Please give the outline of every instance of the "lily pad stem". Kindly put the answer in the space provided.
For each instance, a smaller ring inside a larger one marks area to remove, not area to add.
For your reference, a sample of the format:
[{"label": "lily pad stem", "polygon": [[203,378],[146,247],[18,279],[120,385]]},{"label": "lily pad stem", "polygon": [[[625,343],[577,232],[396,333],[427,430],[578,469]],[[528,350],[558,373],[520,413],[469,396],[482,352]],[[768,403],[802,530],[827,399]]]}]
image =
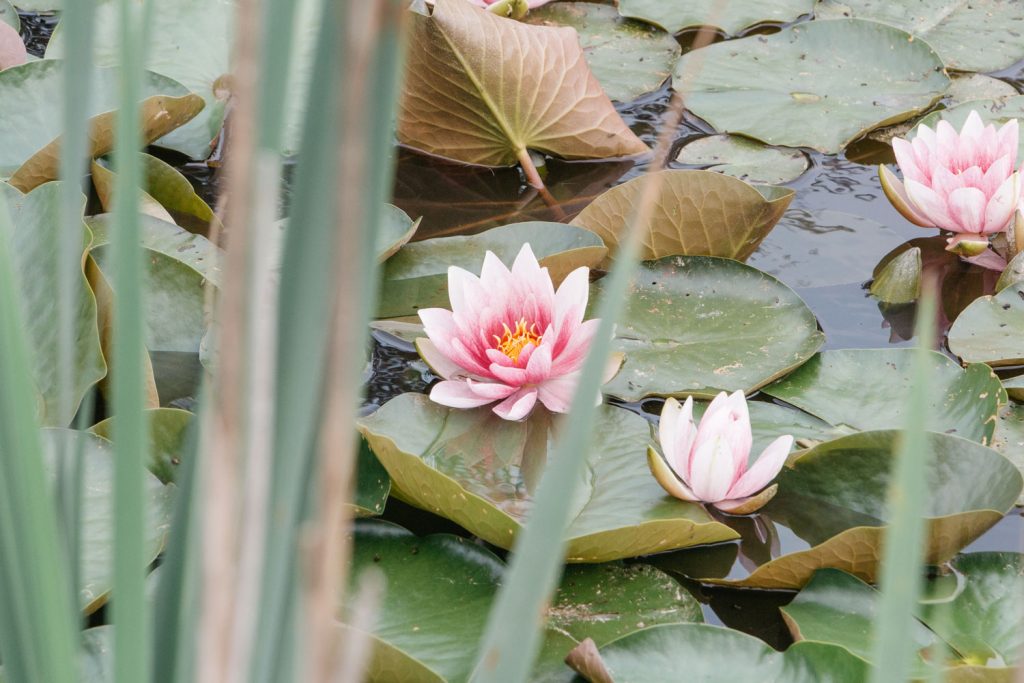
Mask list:
[{"label": "lily pad stem", "polygon": [[545,190],[545,185],[528,151],[524,146],[517,150],[517,159],[526,177],[528,184],[539,190]]}]

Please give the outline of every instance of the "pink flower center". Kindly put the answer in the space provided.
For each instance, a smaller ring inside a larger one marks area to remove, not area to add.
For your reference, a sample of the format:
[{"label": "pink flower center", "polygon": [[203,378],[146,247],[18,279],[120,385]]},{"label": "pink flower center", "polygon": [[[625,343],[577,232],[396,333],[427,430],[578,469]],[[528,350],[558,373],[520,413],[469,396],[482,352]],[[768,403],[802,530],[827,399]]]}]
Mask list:
[{"label": "pink flower center", "polygon": [[515,330],[510,329],[507,324],[503,324],[504,335],[493,335],[496,343],[495,348],[504,354],[516,364],[522,351],[529,345],[538,346],[542,339],[542,335],[536,332],[537,326],[534,322],[528,328],[525,318],[520,318],[515,324]]}]

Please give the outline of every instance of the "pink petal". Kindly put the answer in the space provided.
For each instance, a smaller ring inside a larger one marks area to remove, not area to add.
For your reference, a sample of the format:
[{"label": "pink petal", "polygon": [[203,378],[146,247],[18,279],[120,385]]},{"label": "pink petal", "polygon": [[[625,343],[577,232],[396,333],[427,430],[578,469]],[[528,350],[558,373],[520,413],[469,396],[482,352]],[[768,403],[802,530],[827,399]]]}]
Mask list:
[{"label": "pink petal", "polygon": [[585,267],[580,267],[571,272],[563,281],[556,292],[555,299],[554,325],[560,339],[567,339],[582,323],[589,297],[589,269]]},{"label": "pink petal", "polygon": [[552,367],[551,349],[549,345],[543,343],[538,347],[531,347],[534,349],[530,356],[525,366],[526,374],[526,382],[530,384],[539,384],[546,380],[550,376]]},{"label": "pink petal", "polygon": [[959,135],[948,121],[940,120],[936,127],[936,140],[932,150],[931,168],[938,166],[959,170],[955,168],[959,150]]},{"label": "pink petal", "polygon": [[981,252],[974,256],[962,256],[963,260],[981,267],[1001,273],[1006,268],[1007,264],[1005,259],[987,247],[987,241],[985,247]]},{"label": "pink petal", "polygon": [[755,463],[730,488],[726,497],[733,499],[744,498],[753,494],[766,487],[779,473],[785,463],[794,441],[792,436],[787,435],[778,437],[763,451]]},{"label": "pink petal", "polygon": [[553,351],[553,364],[552,373],[557,374],[563,374],[577,370],[583,362],[590,347],[591,342],[600,324],[599,319],[592,319],[584,322],[577,327],[566,342],[559,348],[556,341]]},{"label": "pink petal", "polygon": [[512,421],[519,421],[527,417],[534,407],[538,398],[538,390],[535,388],[522,389],[513,394],[493,408],[493,412],[504,419]]},{"label": "pink petal", "polygon": [[987,201],[985,194],[979,189],[970,187],[953,190],[948,197],[949,212],[958,227],[948,226],[947,229],[953,229],[958,232],[981,233],[985,226],[985,220]]},{"label": "pink petal", "polygon": [[507,290],[510,286],[512,276],[509,270],[504,264],[493,252],[488,250],[485,255],[483,264],[481,269],[480,282],[481,286],[486,290],[494,292]]},{"label": "pink petal", "polygon": [[465,370],[442,353],[437,348],[431,340],[424,338],[418,338],[415,342],[416,349],[420,356],[428,365],[433,373],[445,379],[451,379],[459,375],[465,374]]},{"label": "pink petal", "polygon": [[1014,173],[1002,183],[989,200],[985,212],[982,233],[991,234],[1006,230],[1014,216],[1020,197],[1020,178],[1018,174]]},{"label": "pink petal", "polygon": [[551,412],[565,413],[569,411],[574,394],[579,381],[579,373],[550,378],[538,386],[538,398]]},{"label": "pink petal", "polygon": [[476,381],[470,378],[466,378],[466,383],[473,394],[481,398],[486,398],[489,402],[497,400],[505,399],[516,391],[517,387],[510,386],[500,383]]},{"label": "pink petal", "polygon": [[502,382],[516,386],[521,386],[527,383],[527,373],[525,368],[515,367],[507,367],[496,363],[492,363],[487,370],[493,377]]},{"label": "pink petal", "polygon": [[692,419],[693,403],[692,397],[688,397],[682,406],[674,397],[666,399],[659,421],[659,442],[667,463],[682,478],[686,478],[689,469],[688,464],[692,445],[697,431]]},{"label": "pink petal", "polygon": [[736,391],[728,398],[731,422],[726,429],[725,436],[733,456],[734,470],[734,479],[742,475],[746,469],[752,445],[752,431],[748,409],[745,397],[742,391]]},{"label": "pink petal", "polygon": [[446,380],[435,385],[430,392],[430,399],[437,403],[448,407],[464,409],[477,407],[492,403],[495,399],[482,397],[472,391],[466,381],[450,381]]},{"label": "pink petal", "polygon": [[1004,154],[993,162],[985,172],[981,182],[975,185],[991,198],[996,193],[1003,182],[1013,174],[1013,166],[1014,160],[1010,154]]},{"label": "pink petal", "polygon": [[28,56],[26,47],[18,31],[4,22],[0,21],[0,71],[5,69],[23,64],[27,61]]},{"label": "pink petal", "polygon": [[914,146],[906,140],[901,138],[893,138],[892,144],[898,165],[904,177],[913,179],[919,182],[927,183],[929,180],[927,173],[919,168],[914,150]]},{"label": "pink petal", "polygon": [[1001,126],[997,132],[998,146],[1001,154],[1011,154],[1013,159],[1013,165],[1016,165],[1019,137],[1019,124],[1017,119],[1013,118]]},{"label": "pink petal", "polygon": [[690,462],[690,476],[684,480],[701,501],[712,503],[726,498],[733,480],[733,470],[732,455],[725,440],[721,438],[714,438],[697,447]]},{"label": "pink petal", "polygon": [[446,309],[438,308],[428,308],[419,310],[418,315],[424,326],[424,330],[429,337],[436,341],[438,338],[447,339],[457,335],[457,329],[452,312]]},{"label": "pink petal", "polygon": [[480,297],[479,293],[480,285],[479,279],[471,273],[461,268],[451,266],[448,270],[448,293],[453,313],[479,311]]},{"label": "pink petal", "polygon": [[930,188],[912,180],[907,180],[904,184],[908,197],[919,214],[926,218],[930,225],[943,229],[951,229],[955,223],[949,214],[945,199]]}]

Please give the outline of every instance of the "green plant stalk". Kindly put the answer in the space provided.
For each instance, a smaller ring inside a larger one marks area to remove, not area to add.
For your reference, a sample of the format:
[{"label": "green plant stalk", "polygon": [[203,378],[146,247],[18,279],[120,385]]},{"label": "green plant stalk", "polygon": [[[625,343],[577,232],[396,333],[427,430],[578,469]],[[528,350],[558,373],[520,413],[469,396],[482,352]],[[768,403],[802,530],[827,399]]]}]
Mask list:
[{"label": "green plant stalk", "polygon": [[[92,79],[94,0],[78,0],[65,7],[63,18],[67,21],[64,32],[67,58],[63,62],[63,80],[60,212],[65,237],[58,246],[58,382],[61,388],[60,414],[69,414],[75,410],[72,397],[77,363],[75,344],[74,317],[75,300],[81,280],[82,229],[81,210],[83,178],[88,162],[88,138],[89,84]],[[82,469],[82,444],[72,454],[62,453],[58,459],[58,503],[69,570],[68,578],[74,600],[80,584],[79,576]],[[91,401],[82,410],[83,417],[91,413]],[[62,440],[61,449],[67,448]]]},{"label": "green plant stalk", "polygon": [[140,7],[131,0],[121,0],[119,4],[119,28],[120,96],[115,138],[115,161],[117,178],[115,182],[113,244],[115,296],[112,377],[113,409],[116,416],[113,437],[116,458],[114,509],[114,557],[112,619],[114,626],[114,670],[116,683],[139,683],[150,680],[149,623],[145,591],[146,557],[144,551],[145,519],[144,488],[148,443],[144,413],[145,389],[143,371],[143,261],[139,243],[139,207],[141,180],[141,166],[138,151],[141,144],[141,128],[138,114],[144,70],[144,42],[152,14],[153,0]]},{"label": "green plant stalk", "polygon": [[0,653],[6,678],[13,683],[71,683],[76,680],[76,610],[69,609],[73,604],[65,559],[59,544],[58,522],[43,468],[42,449],[35,413],[35,402],[27,398],[37,394],[29,371],[29,347],[23,333],[25,328],[17,297],[16,276],[10,250],[10,239],[13,229],[4,197],[0,194],[0,374],[4,379],[0,392]]},{"label": "green plant stalk", "polygon": [[913,380],[908,398],[907,420],[895,457],[894,475],[889,488],[888,503],[892,521],[885,534],[880,573],[880,598],[871,659],[874,664],[871,679],[873,683],[883,683],[908,680],[913,659],[916,651],[914,641],[909,636],[922,586],[922,571],[926,526],[924,511],[928,493],[925,478],[928,448],[924,426],[928,409],[930,377],[929,351],[934,347],[935,335],[936,298],[934,288],[926,286],[918,306],[915,332],[918,342],[913,369]]},{"label": "green plant stalk", "polygon": [[[341,37],[345,29],[321,20],[311,81],[321,86],[310,90],[303,129],[303,137],[289,223],[302,229],[288,229],[285,240],[278,305],[276,392],[272,474],[262,581],[263,609],[260,615],[254,645],[253,682],[268,683],[291,679],[290,664],[296,661],[296,559],[300,525],[307,510],[310,470],[321,409],[322,383],[330,321],[325,293],[329,291],[337,214],[332,199],[337,186],[338,94],[343,76]],[[321,2],[321,16],[325,16],[331,0]]]},{"label": "green plant stalk", "polygon": [[293,50],[293,31],[296,2],[292,0],[267,0],[264,4],[262,57],[260,67],[261,81],[258,95],[257,126],[257,147],[277,155],[282,145],[285,126],[285,98],[280,95],[286,91]]},{"label": "green plant stalk", "polygon": [[[182,463],[176,481],[177,492],[172,520],[153,609],[152,651],[153,655],[152,678],[153,683],[190,683],[195,680],[193,673],[196,653],[195,632],[200,545],[199,541],[201,513],[198,491],[202,485],[197,459],[198,430],[194,425],[188,435]],[[200,393],[199,405],[204,404],[205,390]]]}]

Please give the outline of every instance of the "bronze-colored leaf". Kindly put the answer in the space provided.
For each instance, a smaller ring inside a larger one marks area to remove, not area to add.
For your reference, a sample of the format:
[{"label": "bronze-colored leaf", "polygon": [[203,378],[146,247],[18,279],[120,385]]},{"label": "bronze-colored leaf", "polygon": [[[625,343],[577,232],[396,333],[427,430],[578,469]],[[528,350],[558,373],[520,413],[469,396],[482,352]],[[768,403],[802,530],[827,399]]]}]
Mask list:
[{"label": "bronze-colored leaf", "polygon": [[791,189],[774,186],[754,186],[735,178],[710,171],[694,170],[665,170],[638,178],[607,191],[580,213],[571,223],[598,233],[608,247],[614,249],[620,234],[633,213],[645,182],[659,183],[658,198],[649,220],[643,228],[643,241],[640,259],[653,260],[672,255],[713,256],[743,260],[750,256],[784,213],[794,195]]},{"label": "bronze-colored leaf", "polygon": [[398,137],[403,144],[458,161],[489,166],[529,165],[528,149],[570,159],[621,157],[649,152],[647,146],[629,130],[588,68],[573,28],[532,26],[496,16],[462,0],[438,0],[431,17],[414,13],[408,69],[398,128]]},{"label": "bronze-colored leaf", "polygon": [[[141,103],[140,112],[142,124],[142,140],[145,145],[160,138],[191,120],[203,109],[204,103],[200,96],[189,94],[181,97],[158,95],[147,98]],[[29,158],[11,177],[8,182],[23,192],[28,192],[39,185],[59,177],[61,137],[57,137]],[[94,116],[90,121],[90,155],[94,158],[111,152],[114,146],[116,110]]]},{"label": "bronze-colored leaf", "polygon": [[[116,175],[104,166],[94,160],[91,164],[91,179],[104,212],[113,212],[113,198]],[[175,223],[174,219],[164,207],[146,192],[141,192],[140,205],[140,212],[170,223]]]}]

